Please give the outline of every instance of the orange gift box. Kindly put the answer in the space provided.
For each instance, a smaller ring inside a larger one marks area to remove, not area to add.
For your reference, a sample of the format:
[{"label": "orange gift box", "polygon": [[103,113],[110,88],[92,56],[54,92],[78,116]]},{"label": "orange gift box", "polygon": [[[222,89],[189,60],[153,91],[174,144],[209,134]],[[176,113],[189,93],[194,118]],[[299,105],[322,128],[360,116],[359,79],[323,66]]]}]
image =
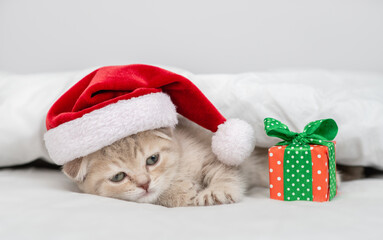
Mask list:
[{"label": "orange gift box", "polygon": [[322,202],[332,200],[335,196],[337,192],[336,180],[335,145],[334,139],[338,131],[338,127],[336,123],[333,119],[323,119],[310,122],[304,128],[303,132],[299,133],[291,131],[284,123],[272,118],[265,118],[264,122],[265,126],[265,131],[268,136],[279,138],[283,140],[269,149],[269,169],[270,197],[274,199],[288,201],[293,201],[297,200]]},{"label": "orange gift box", "polygon": [[[296,188],[294,195],[298,196],[296,200],[311,200],[307,194],[312,194],[312,202],[313,201],[320,202],[329,201],[329,156],[328,147],[321,145],[310,145],[312,164],[312,181],[308,184],[312,184],[312,193],[307,188],[307,182],[301,181],[294,184],[298,184],[299,188]],[[284,181],[291,181],[288,179],[284,179],[284,156],[287,145],[282,146],[274,146],[269,149],[269,176],[270,198],[278,200],[290,200],[285,198],[284,193]],[[299,166],[291,171],[299,171],[294,174],[304,174],[299,170]]]}]

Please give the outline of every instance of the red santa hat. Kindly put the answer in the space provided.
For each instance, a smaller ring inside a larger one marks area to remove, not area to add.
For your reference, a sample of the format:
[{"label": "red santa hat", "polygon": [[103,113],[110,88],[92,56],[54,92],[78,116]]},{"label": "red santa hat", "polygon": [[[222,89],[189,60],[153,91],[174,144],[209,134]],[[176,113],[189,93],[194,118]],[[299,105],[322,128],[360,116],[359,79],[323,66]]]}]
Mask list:
[{"label": "red santa hat", "polygon": [[213,105],[193,83],[184,77],[157,67],[145,65],[129,65],[125,66],[112,66],[99,68],[82,79],[58,99],[53,105],[47,114],[46,123],[47,131],[44,136],[46,146],[49,154],[54,162],[61,165],[80,157],[85,156],[113,143],[118,140],[142,131],[165,127],[174,127],[177,123],[177,113],[178,113],[201,126],[215,133],[212,139],[212,150],[220,161],[229,165],[237,165],[250,155],[254,147],[254,133],[252,127],[247,123],[238,119],[232,119],[226,120]]}]

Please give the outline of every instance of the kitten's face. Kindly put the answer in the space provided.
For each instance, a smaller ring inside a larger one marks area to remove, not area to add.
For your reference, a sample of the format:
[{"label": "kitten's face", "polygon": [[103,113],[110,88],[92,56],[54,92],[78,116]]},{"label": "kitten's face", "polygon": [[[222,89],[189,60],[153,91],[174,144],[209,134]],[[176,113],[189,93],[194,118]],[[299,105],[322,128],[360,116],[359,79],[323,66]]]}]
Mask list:
[{"label": "kitten's face", "polygon": [[118,141],[109,146],[104,148],[81,159],[77,159],[63,166],[64,173],[76,181],[83,192],[137,202],[150,203],[154,203],[163,191],[168,188],[175,174],[179,157],[178,145],[172,140],[170,129],[162,129],[143,132],[137,134]]}]

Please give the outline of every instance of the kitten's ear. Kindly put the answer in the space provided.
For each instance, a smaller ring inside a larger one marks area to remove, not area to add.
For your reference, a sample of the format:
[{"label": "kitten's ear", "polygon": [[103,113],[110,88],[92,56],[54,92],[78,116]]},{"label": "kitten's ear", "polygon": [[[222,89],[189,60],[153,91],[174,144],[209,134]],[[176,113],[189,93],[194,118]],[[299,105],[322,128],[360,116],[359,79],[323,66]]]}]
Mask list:
[{"label": "kitten's ear", "polygon": [[63,165],[62,171],[63,171],[65,175],[66,175],[73,180],[79,183],[83,182],[85,179],[87,172],[87,162],[85,159],[81,158],[77,158],[77,159],[71,161]]},{"label": "kitten's ear", "polygon": [[166,128],[160,128],[155,130],[154,133],[157,136],[164,139],[172,141],[173,133],[173,131],[174,129],[170,127]]}]

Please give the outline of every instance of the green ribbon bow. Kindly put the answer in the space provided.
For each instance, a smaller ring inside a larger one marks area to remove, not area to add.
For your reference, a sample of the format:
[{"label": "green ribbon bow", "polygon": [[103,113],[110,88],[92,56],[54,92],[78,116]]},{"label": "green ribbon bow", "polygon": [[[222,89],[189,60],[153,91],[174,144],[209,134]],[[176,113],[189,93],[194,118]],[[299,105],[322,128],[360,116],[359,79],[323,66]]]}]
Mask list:
[{"label": "green ribbon bow", "polygon": [[334,143],[329,141],[334,139],[338,131],[337,123],[332,119],[324,119],[311,122],[305,126],[304,131],[301,133],[290,131],[286,125],[275,119],[271,118],[267,118],[264,120],[266,135],[273,137],[277,137],[284,140],[275,145],[289,145],[285,148],[284,159],[284,200],[290,201],[297,200],[305,200],[312,201],[312,165],[311,152],[309,144],[323,145],[328,147],[329,157],[329,177],[330,199],[331,201],[336,194],[336,179],[335,156],[335,148]]}]

